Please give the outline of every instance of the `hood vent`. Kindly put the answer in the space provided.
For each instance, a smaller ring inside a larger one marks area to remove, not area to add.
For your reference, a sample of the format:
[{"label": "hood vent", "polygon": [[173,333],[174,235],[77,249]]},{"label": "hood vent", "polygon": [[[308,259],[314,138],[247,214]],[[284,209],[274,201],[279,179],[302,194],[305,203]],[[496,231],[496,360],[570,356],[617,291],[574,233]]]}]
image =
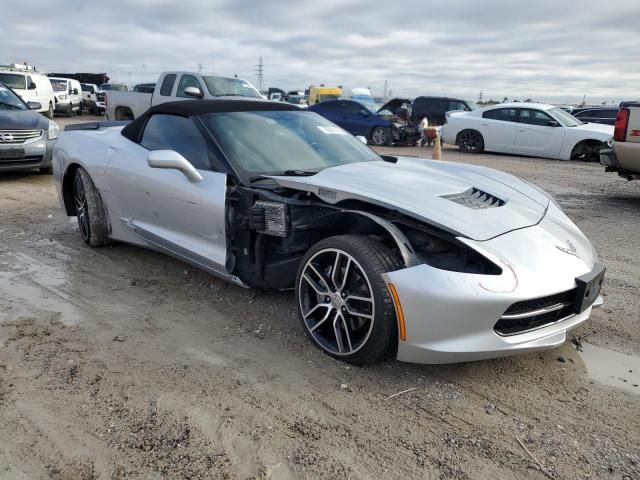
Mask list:
[{"label": "hood vent", "polygon": [[473,187],[463,192],[455,194],[445,195],[441,197],[472,209],[482,209],[499,207],[504,205],[505,201],[476,188]]}]

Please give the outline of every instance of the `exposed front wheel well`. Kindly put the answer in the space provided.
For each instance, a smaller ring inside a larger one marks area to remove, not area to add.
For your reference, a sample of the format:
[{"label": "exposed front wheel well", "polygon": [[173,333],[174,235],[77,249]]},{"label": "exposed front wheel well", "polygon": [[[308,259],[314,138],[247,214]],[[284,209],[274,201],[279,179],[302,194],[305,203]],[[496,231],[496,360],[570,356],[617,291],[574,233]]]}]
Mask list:
[{"label": "exposed front wheel well", "polygon": [[579,141],[573,148],[570,157],[571,160],[588,161],[599,161],[599,153],[601,149],[606,148],[605,142],[593,139]]}]

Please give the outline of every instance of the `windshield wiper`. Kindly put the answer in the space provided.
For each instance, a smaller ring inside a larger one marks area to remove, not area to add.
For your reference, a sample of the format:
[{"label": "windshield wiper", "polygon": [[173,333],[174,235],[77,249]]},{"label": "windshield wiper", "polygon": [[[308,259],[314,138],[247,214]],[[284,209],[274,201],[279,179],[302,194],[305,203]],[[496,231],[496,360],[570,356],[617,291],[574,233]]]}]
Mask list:
[{"label": "windshield wiper", "polygon": [[12,104],[5,102],[0,101],[0,105],[10,107],[14,109],[20,110],[24,110],[20,106]]}]

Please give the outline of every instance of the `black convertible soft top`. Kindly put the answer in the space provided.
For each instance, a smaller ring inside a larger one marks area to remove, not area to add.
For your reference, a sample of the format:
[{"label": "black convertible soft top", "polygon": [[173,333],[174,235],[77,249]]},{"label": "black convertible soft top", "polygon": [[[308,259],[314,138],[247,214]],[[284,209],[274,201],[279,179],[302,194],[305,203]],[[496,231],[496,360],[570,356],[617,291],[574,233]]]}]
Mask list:
[{"label": "black convertible soft top", "polygon": [[280,102],[257,101],[245,100],[188,100],[163,103],[152,107],[139,117],[130,123],[122,129],[122,135],[134,142],[139,142],[145,125],[149,117],[155,114],[169,114],[187,117],[213,113],[264,111],[305,111],[294,105]]}]

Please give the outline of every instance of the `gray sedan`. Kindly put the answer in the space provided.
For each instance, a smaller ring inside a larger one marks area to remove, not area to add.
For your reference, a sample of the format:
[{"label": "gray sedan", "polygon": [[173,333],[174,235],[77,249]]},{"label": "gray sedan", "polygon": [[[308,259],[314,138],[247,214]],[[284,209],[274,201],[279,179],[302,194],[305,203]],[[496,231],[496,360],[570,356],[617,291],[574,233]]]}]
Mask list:
[{"label": "gray sedan", "polygon": [[39,103],[31,102],[27,104],[9,88],[0,82],[0,172],[30,169],[38,169],[43,173],[51,173],[51,159],[53,144],[61,131],[56,124],[38,113],[33,111],[41,107]]},{"label": "gray sedan", "polygon": [[375,362],[393,356],[403,361],[437,363],[468,361],[555,347],[565,342],[566,332],[587,320],[593,307],[598,306],[604,269],[589,241],[546,192],[513,176],[484,167],[400,157],[380,156],[336,125],[318,115],[284,103],[231,100],[198,100],[160,104],[127,125],[106,122],[67,127],[54,150],[54,177],[63,208],[69,216],[76,216],[84,242],[95,247],[117,240],[164,252],[238,285],[257,288],[294,288],[301,326],[312,343],[331,356],[355,364]]}]

